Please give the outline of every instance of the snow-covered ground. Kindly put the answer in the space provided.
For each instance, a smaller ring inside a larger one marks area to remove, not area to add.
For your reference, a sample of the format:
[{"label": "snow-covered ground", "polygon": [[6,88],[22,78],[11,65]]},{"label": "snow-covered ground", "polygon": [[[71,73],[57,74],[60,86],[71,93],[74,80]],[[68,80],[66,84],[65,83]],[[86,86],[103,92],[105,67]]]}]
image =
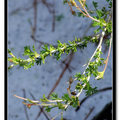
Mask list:
[{"label": "snow-covered ground", "polygon": [[[29,92],[33,93],[35,97],[39,100],[45,93],[46,97],[60,75],[64,65],[61,66],[61,62],[57,61],[53,58],[47,56],[46,63],[39,66],[36,65],[30,69],[24,70],[23,68],[15,67],[8,72],[8,120],[26,120],[26,118],[22,101],[18,99],[13,96],[15,94],[23,97],[23,89],[25,89],[27,98],[32,99]],[[86,18],[82,18],[76,17],[72,15],[68,6],[63,4],[62,0],[49,0],[48,2],[54,3],[55,7],[56,15],[63,15],[62,21],[56,21],[55,30],[54,32],[51,31],[52,27],[52,15],[49,13],[47,8],[41,3],[38,4],[37,21],[36,39],[52,44],[56,44],[58,39],[62,42],[66,42],[69,40],[73,40],[75,36],[77,37],[81,37],[85,34],[88,35],[92,34],[92,29],[88,27],[92,20]],[[37,51],[39,47],[39,43],[35,43],[31,38],[31,26],[29,22],[31,20],[32,24],[34,17],[34,12],[33,7],[27,11],[25,10],[19,10],[11,14],[12,11],[18,8],[27,8],[32,6],[33,0],[8,0],[8,48],[11,49],[14,54],[19,57],[23,57],[22,56],[24,50],[24,46],[28,45],[32,46],[34,43]],[[105,91],[107,92],[100,93],[88,99],[85,103],[81,105],[81,109],[77,112],[71,107],[63,114],[65,119],[72,120],[83,120],[92,107],[95,107],[93,111],[87,120],[91,120],[96,113],[97,113],[108,103],[112,100],[112,91]],[[88,44],[88,47],[82,51],[80,50],[75,54],[73,59],[70,65],[74,67],[71,73],[67,70],[64,75],[60,83],[56,89],[55,92],[61,95],[67,92],[66,89],[68,85],[66,83],[71,75],[72,77],[76,72],[80,72],[83,68],[81,69],[82,65],[86,63],[94,51],[97,45],[92,44]],[[91,78],[91,84],[96,85],[99,89],[112,86],[112,52],[109,60],[107,69],[105,73],[104,79],[97,81]],[[34,120],[40,109],[36,106],[34,106],[29,110],[28,108],[28,112],[30,120]],[[57,115],[58,110],[55,109],[50,112],[51,116]],[[45,116],[42,113],[38,120],[46,120]],[[80,101],[85,97],[83,92],[80,97]],[[104,0],[99,0],[100,6],[102,6]],[[108,50],[101,56],[105,58]],[[91,1],[87,4],[92,7]],[[63,59],[65,58],[64,54],[62,58]],[[59,120],[59,117],[55,119]],[[103,51],[105,49],[103,46]],[[106,4],[104,1],[104,5]]]}]

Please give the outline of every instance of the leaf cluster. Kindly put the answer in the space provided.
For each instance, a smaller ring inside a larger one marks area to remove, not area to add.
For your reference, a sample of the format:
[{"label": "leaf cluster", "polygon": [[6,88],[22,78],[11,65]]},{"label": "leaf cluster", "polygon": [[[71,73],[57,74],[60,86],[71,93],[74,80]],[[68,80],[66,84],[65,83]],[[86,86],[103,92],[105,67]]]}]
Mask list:
[{"label": "leaf cluster", "polygon": [[[87,46],[88,40],[85,40],[81,41],[78,37],[78,40],[75,36],[75,40],[71,41],[70,41],[67,43],[61,43],[58,39],[57,43],[57,47],[55,48],[54,46],[50,45],[51,46],[46,45],[42,46],[42,50],[41,48],[39,55],[36,51],[33,45],[32,50],[31,50],[30,46],[25,46],[24,49],[24,54],[22,55],[30,57],[27,59],[18,58],[13,55],[9,49],[8,53],[9,53],[11,57],[8,57],[8,62],[9,60],[12,64],[13,63],[14,66],[18,65],[24,67],[24,69],[27,69],[32,67],[30,66],[34,66],[35,62],[38,65],[42,63],[44,64],[45,62],[46,57],[49,56],[55,56],[53,57],[57,59],[57,60],[61,59],[61,55],[65,53],[68,54],[71,52],[75,52],[77,51],[77,47],[80,47],[78,48],[82,49]],[[11,68],[10,66],[9,68]]]}]

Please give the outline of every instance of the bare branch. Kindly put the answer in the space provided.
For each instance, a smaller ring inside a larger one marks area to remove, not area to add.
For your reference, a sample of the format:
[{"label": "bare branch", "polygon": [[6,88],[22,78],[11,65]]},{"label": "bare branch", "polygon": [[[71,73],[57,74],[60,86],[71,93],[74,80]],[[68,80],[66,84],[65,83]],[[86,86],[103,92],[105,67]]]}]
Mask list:
[{"label": "bare branch", "polygon": [[[26,119],[29,120],[29,118],[26,107],[24,104],[25,116],[26,114]],[[26,93],[24,88],[23,91],[23,95],[24,93],[23,97],[26,98]]]}]

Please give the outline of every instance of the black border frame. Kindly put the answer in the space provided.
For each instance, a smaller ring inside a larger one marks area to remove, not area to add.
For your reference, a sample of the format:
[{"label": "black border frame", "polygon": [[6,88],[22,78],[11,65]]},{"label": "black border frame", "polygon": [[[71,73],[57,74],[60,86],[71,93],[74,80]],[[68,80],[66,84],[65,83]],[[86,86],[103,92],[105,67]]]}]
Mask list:
[{"label": "black border frame", "polygon": [[8,9],[8,6],[7,8],[8,2],[9,1],[5,0],[4,3],[4,21],[5,19],[4,26],[4,40],[5,38],[4,47],[4,61],[5,59],[4,66],[5,66],[4,71],[4,80],[5,78],[4,83],[4,95],[5,93],[4,98],[5,102],[4,103],[4,119],[7,120],[8,118],[8,108],[7,110],[8,104],[8,98],[7,95],[8,97],[7,89],[8,91],[7,86],[8,86],[7,79],[7,74],[8,76],[7,71],[7,40],[8,30],[7,32],[8,28],[8,20],[7,22],[8,18],[8,13],[7,15],[8,11],[7,13]]},{"label": "black border frame", "polygon": [[116,0],[112,0],[113,2],[113,81],[112,79],[113,83],[113,91],[112,89],[113,97],[113,102],[112,100],[113,104],[113,110],[112,108],[113,112],[113,115],[112,113],[113,117],[113,120],[116,120]]}]

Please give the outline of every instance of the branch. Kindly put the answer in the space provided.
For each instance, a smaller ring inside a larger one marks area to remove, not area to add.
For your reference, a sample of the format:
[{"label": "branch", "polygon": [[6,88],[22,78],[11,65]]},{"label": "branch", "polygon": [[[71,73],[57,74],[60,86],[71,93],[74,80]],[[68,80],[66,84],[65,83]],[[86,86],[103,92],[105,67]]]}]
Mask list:
[{"label": "branch", "polygon": [[[29,120],[29,118],[26,107],[24,104],[25,116],[26,114],[26,119]],[[26,99],[26,94],[25,89],[23,89],[23,94],[25,95],[23,95]]]},{"label": "branch", "polygon": [[[47,97],[48,98],[49,98],[51,94],[56,88],[60,82],[60,81],[68,67],[69,67],[71,61],[73,57],[73,53],[71,53],[67,58],[69,57],[69,59],[66,65],[61,73],[53,87],[49,93]],[[36,118],[36,120],[38,119],[38,116],[39,118],[41,114],[44,109],[43,110],[43,106],[40,112],[39,112]],[[66,58],[66,60],[67,60],[67,59]]]},{"label": "branch", "polygon": [[[36,105],[45,106],[50,106],[54,104],[46,104],[48,103],[44,104],[40,104],[39,105],[40,101],[30,100],[23,97],[22,97],[15,95],[14,96],[25,101],[29,101]],[[47,100],[47,102],[54,103],[58,102],[62,102],[64,100]]]},{"label": "branch", "polygon": [[[39,54],[35,51],[36,52],[34,56],[34,57],[26,59],[21,59],[14,56],[15,60],[14,58],[14,61],[12,61],[13,56],[12,58],[8,57],[8,61],[15,63],[8,68],[11,68],[17,65],[23,65],[24,68],[25,65],[29,65],[29,63],[33,62],[34,63],[37,58],[41,58],[41,54],[43,58],[48,56],[51,55],[56,54],[54,53],[59,52],[60,54],[60,51],[62,55],[66,49],[70,48],[71,51],[74,51],[72,50],[75,46],[75,48],[78,46],[85,46],[85,45],[87,41],[85,40],[81,42],[76,42],[73,44],[69,44],[63,43],[65,44],[59,43],[58,43],[58,47],[53,49],[54,50],[50,50],[50,47],[48,50],[50,51],[45,51],[43,54],[42,52]],[[11,56],[11,53],[13,55],[10,51],[8,52]],[[62,44],[62,47],[60,46],[59,45]]]},{"label": "branch", "polygon": [[97,94],[105,91],[112,90],[112,87],[106,87],[108,88],[104,88],[99,90],[95,93],[89,96],[88,96],[81,100],[80,105],[80,106],[78,106],[75,111],[77,112],[80,108],[80,107],[86,100],[91,97]]},{"label": "branch", "polygon": [[[106,27],[102,33],[99,44],[98,45],[92,56],[89,61],[85,70],[83,73],[84,75],[86,71],[86,70],[88,67],[90,63],[94,57],[98,49],[101,49],[102,45],[101,47],[105,33],[106,29]],[[79,97],[83,89],[86,85],[86,83],[84,83],[83,88],[81,90],[76,96]],[[88,80],[88,82],[90,78],[89,76]]]},{"label": "branch", "polygon": [[105,64],[104,71],[103,69],[104,73],[107,67],[108,62],[110,54],[112,42],[112,34],[111,32],[110,44],[108,54],[107,58],[105,62],[106,62]]},{"label": "branch", "polygon": [[31,36],[32,38],[33,40],[34,38],[34,41],[41,44],[42,45],[46,45],[50,46],[51,45],[55,47],[57,47],[57,45],[53,45],[46,42],[41,41],[36,39],[35,36]]},{"label": "branch", "polygon": [[[15,95],[12,96],[14,96],[25,101],[28,101],[28,99],[26,98]],[[40,101],[37,101],[31,100],[32,102],[36,104],[36,103],[40,103]]]},{"label": "branch", "polygon": [[[97,51],[97,50],[101,49],[102,45],[101,47],[103,39],[105,34],[106,28],[105,28],[101,35],[100,41],[97,47],[89,61],[85,70],[83,73],[84,75],[86,72],[87,67],[88,68],[90,63],[94,57]],[[85,88],[86,84],[85,82],[82,86],[83,86],[80,91],[80,92],[77,93],[76,97],[79,97],[84,88]],[[87,79],[88,82],[90,79],[90,75]],[[65,109],[69,106],[70,103],[68,103]],[[76,77],[73,81],[77,80],[77,79]]]},{"label": "branch", "polygon": [[88,120],[87,119],[93,111],[94,109],[94,107],[92,107],[89,112],[84,119],[84,120]]},{"label": "branch", "polygon": [[[45,116],[47,120],[50,120],[50,116],[48,116],[46,112],[43,110],[41,106],[39,106],[40,110],[42,111]],[[35,99],[34,95],[30,92],[31,97],[35,100]]]},{"label": "branch", "polygon": [[71,62],[73,57],[73,53],[71,53],[70,56],[70,58],[63,70],[60,75],[58,79],[54,85],[52,89],[48,95],[48,99],[49,98],[51,94],[55,89],[59,83],[65,72],[69,66],[70,62]]}]

